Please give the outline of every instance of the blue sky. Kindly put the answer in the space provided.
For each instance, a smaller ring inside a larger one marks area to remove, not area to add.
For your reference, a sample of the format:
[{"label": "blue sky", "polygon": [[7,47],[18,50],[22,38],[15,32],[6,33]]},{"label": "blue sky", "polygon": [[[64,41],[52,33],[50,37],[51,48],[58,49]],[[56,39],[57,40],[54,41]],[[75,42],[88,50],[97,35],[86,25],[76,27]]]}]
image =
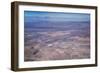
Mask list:
[{"label": "blue sky", "polygon": [[24,11],[24,18],[25,22],[29,22],[40,21],[38,20],[42,21],[40,20],[47,21],[89,21],[90,19],[90,14],[80,13],[69,13],[65,12],[67,13],[59,12],[49,12],[35,11]]}]

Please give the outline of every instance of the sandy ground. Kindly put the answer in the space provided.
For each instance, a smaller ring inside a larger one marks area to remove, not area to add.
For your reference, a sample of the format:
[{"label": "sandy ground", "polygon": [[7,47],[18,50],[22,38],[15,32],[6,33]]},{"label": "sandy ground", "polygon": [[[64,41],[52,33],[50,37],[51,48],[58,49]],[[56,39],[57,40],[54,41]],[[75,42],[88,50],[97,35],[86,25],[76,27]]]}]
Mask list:
[{"label": "sandy ground", "polygon": [[[86,35],[88,34],[82,33],[75,34],[75,32],[79,32],[77,31],[69,30],[71,31],[63,31],[47,32],[41,32],[26,34],[27,38],[31,38],[27,40],[25,44],[24,56],[24,60],[27,61],[38,61],[53,60],[62,60],[67,59],[65,60],[70,59],[83,59],[90,58],[90,40],[89,36]],[[33,35],[37,35],[36,37]],[[87,36],[84,36],[85,35]],[[33,38],[34,37],[36,38]]]}]

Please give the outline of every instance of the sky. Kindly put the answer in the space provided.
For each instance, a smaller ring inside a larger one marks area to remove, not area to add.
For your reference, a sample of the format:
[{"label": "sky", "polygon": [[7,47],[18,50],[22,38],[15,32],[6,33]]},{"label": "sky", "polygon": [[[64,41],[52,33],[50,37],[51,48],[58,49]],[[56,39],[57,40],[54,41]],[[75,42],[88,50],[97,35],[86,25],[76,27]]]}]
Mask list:
[{"label": "sky", "polygon": [[90,14],[84,13],[69,13],[65,12],[67,13],[61,12],[49,12],[35,11],[24,11],[24,21],[27,22],[41,21],[89,21],[90,19]]}]

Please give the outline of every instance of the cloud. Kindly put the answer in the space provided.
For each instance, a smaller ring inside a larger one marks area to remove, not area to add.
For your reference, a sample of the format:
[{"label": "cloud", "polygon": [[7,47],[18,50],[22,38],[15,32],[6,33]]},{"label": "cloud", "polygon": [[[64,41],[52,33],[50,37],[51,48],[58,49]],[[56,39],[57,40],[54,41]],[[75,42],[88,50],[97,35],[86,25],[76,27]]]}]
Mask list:
[{"label": "cloud", "polygon": [[59,12],[47,12],[33,11],[25,11],[24,14],[25,21],[28,22],[36,21],[37,19],[37,21],[40,20],[55,21],[89,21],[90,19],[90,14],[80,13],[69,13],[65,12],[67,13]]}]

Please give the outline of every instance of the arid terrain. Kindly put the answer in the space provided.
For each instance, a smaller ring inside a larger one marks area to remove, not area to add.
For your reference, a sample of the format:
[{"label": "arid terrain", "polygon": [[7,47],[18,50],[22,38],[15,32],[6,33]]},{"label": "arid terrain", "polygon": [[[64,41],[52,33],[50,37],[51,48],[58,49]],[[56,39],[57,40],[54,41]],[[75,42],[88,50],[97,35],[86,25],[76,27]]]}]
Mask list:
[{"label": "arid terrain", "polygon": [[[78,29],[76,28],[81,28],[79,27],[75,28],[78,30],[74,30],[60,31],[51,31],[45,32],[47,31],[43,32],[45,31],[41,32],[32,32],[32,29],[30,33],[29,32],[25,33],[25,61],[35,61],[50,60],[57,60],[72,59],[83,59],[90,58],[90,45],[89,30],[84,28]],[[89,28],[88,26],[87,28]]]},{"label": "arid terrain", "polygon": [[64,60],[81,59],[85,59],[90,58],[90,25],[90,14],[86,13],[77,13],[59,12],[55,12],[31,11],[24,11],[24,61],[40,61],[57,60]]}]

